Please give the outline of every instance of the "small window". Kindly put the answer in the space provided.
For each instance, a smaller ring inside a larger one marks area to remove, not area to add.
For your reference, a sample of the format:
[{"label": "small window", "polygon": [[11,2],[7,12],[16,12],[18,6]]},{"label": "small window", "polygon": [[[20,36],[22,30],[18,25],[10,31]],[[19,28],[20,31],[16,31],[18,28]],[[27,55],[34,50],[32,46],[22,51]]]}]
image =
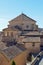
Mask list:
[{"label": "small window", "polygon": [[25,26],[28,28],[29,28],[29,25]]},{"label": "small window", "polygon": [[35,43],[33,41],[32,46],[35,46]]}]

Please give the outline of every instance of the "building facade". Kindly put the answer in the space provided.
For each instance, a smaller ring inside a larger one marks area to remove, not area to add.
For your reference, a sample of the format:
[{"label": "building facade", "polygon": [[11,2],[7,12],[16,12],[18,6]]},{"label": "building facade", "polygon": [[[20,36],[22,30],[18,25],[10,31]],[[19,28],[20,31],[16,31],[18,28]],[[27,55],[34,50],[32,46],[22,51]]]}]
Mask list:
[{"label": "building facade", "polygon": [[[11,43],[11,46],[13,44],[14,41],[14,44],[15,44],[15,40],[17,42],[17,44],[22,44],[24,47],[27,48],[28,50],[32,52],[39,52],[40,51],[40,45],[43,45],[43,34],[42,34],[42,30],[41,31],[37,24],[36,24],[36,21],[34,20],[33,19],[25,15],[25,14],[22,13],[21,15],[18,16],[10,21],[9,22],[8,28],[5,29],[3,29],[3,38],[2,38],[2,41],[7,42],[7,45],[10,46],[10,43]],[[9,44],[8,42],[10,42]],[[36,48],[38,48],[36,49]],[[12,43],[11,42],[12,42]]]}]

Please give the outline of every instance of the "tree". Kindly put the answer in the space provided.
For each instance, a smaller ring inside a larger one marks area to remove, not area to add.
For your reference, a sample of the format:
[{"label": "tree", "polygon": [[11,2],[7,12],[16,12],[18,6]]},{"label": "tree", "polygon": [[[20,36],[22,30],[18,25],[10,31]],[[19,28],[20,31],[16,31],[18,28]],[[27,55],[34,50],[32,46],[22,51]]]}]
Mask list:
[{"label": "tree", "polygon": [[14,61],[12,61],[12,65],[16,65]]}]

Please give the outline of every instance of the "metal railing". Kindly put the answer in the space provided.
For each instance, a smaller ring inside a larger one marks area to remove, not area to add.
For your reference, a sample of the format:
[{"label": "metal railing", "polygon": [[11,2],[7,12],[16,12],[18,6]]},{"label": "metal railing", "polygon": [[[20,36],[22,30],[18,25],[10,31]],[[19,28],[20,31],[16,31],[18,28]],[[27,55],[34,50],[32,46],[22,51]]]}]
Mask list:
[{"label": "metal railing", "polygon": [[35,64],[40,58],[43,54],[43,51],[41,51],[35,58],[31,63],[30,65],[35,65]]},{"label": "metal railing", "polygon": [[41,59],[39,58],[43,55],[43,51],[42,51],[33,59],[35,60],[31,60],[33,61],[29,63],[31,64],[28,63],[28,65],[36,65],[34,64],[36,63]]}]

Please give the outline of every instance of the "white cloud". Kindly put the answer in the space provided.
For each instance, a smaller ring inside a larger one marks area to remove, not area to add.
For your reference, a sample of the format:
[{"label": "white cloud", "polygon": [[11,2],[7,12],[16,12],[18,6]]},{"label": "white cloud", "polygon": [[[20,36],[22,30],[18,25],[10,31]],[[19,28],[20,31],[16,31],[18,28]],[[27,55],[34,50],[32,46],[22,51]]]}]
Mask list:
[{"label": "white cloud", "polygon": [[3,28],[7,27],[8,23],[8,19],[2,18],[0,18],[0,32]]}]

